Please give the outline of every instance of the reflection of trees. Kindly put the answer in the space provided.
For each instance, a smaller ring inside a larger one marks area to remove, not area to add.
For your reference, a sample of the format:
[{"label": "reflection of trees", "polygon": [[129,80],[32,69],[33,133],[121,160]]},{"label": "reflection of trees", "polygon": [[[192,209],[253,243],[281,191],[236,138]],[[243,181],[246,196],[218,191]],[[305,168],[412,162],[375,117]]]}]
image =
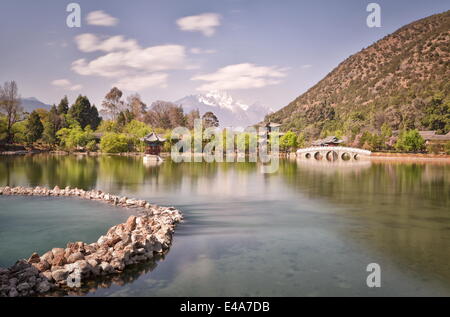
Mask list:
[{"label": "reflection of trees", "polygon": [[12,186],[17,185],[28,185],[32,186],[45,185],[51,187],[56,185],[61,186],[77,186],[81,188],[91,188],[95,187],[97,176],[97,161],[85,156],[80,157],[74,156],[36,155],[35,155],[33,156],[7,157],[0,159],[0,179],[3,184]]},{"label": "reflection of trees", "polygon": [[372,247],[399,264],[423,275],[432,275],[450,284],[450,256],[447,251],[450,239],[450,214],[447,209],[450,204],[450,165],[386,164],[373,164],[367,169],[343,172],[336,169],[331,172],[318,172],[294,163],[290,166],[282,166],[281,174],[288,184],[305,195],[315,199],[323,199],[337,207],[338,216],[350,217],[359,222],[356,226],[346,225],[343,234]]},{"label": "reflection of trees", "polygon": [[122,189],[137,190],[144,184],[163,185],[170,189],[178,188],[185,181],[189,182],[190,186],[197,186],[200,179],[215,179],[219,173],[227,174],[231,169],[234,173],[248,173],[257,171],[257,166],[253,163],[180,163],[175,163],[168,159],[163,164],[145,165],[141,156],[84,156],[33,155],[35,156],[5,157],[0,160],[0,180],[2,185],[16,186],[21,185],[28,185],[32,186],[45,185],[51,187],[55,185],[77,187],[85,189],[91,189],[99,186],[106,191],[113,184],[114,190],[118,192]]},{"label": "reflection of trees", "polygon": [[142,157],[116,156],[100,156],[95,158],[98,162],[99,166],[99,180],[113,182],[118,189],[128,187],[135,190],[143,183],[146,172],[143,162]]},{"label": "reflection of trees", "polygon": [[368,204],[382,205],[390,204],[398,206],[416,206],[417,202],[411,201],[411,196],[422,203],[432,200],[443,208],[450,203],[450,172],[450,166],[405,164],[374,164],[366,168],[356,168],[352,170],[335,168],[327,170],[314,170],[308,166],[286,163],[280,165],[280,170],[283,177],[288,183],[313,198],[326,198],[334,203],[345,204]]}]

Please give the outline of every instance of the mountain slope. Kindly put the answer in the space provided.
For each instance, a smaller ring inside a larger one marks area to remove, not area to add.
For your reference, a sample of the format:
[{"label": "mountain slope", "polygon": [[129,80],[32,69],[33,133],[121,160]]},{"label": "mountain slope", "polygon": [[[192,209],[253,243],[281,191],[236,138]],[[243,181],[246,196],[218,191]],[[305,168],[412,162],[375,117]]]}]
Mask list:
[{"label": "mountain slope", "polygon": [[30,113],[34,110],[40,108],[48,110],[52,107],[51,106],[44,103],[33,97],[28,97],[30,98],[22,98],[21,101],[21,105],[23,109],[24,112],[28,112]]},{"label": "mountain slope", "polygon": [[247,105],[235,100],[228,93],[215,91],[204,94],[194,95],[185,97],[175,102],[177,104],[182,106],[185,113],[198,109],[201,115],[209,111],[213,112],[218,117],[220,126],[223,127],[242,127],[244,128],[263,120],[264,116],[271,111],[271,109],[256,103],[252,105]]},{"label": "mountain slope", "polygon": [[[311,138],[338,130],[348,135],[354,135],[365,130],[379,130],[384,122],[393,129],[412,128],[434,128],[427,116],[433,106],[432,96],[437,96],[441,103],[449,102],[450,82],[450,10],[412,23],[403,27],[367,48],[348,58],[317,84],[284,108],[266,117],[266,121],[275,121],[283,123],[283,129],[288,130],[304,131]],[[446,120],[450,120],[448,113]]]}]

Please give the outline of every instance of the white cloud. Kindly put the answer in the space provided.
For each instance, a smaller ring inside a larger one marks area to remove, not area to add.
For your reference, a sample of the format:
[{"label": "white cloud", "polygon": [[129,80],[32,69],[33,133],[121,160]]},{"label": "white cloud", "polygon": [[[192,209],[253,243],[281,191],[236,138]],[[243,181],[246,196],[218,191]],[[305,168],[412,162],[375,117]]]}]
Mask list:
[{"label": "white cloud", "polygon": [[59,79],[51,82],[52,85],[68,90],[73,91],[81,90],[83,87],[82,85],[78,84],[72,84],[69,80],[65,79]]},{"label": "white cloud", "polygon": [[279,84],[282,78],[286,77],[286,71],[288,70],[276,67],[260,66],[248,63],[244,63],[240,64],[230,65],[220,69],[213,73],[195,76],[191,80],[208,82],[196,89],[201,91],[224,90],[250,89],[253,88],[262,88],[271,85]]},{"label": "white cloud", "polygon": [[209,37],[215,34],[216,27],[220,26],[221,15],[214,13],[206,13],[194,16],[189,16],[178,19],[176,22],[179,27],[182,31],[199,32],[203,33],[204,35]]},{"label": "white cloud", "polygon": [[52,85],[59,87],[65,87],[70,85],[70,81],[66,79],[58,79],[60,80],[56,80],[52,81]]},{"label": "white cloud", "polygon": [[73,85],[73,86],[68,89],[72,91],[77,91],[82,89],[84,87],[80,84],[76,84],[78,85]]},{"label": "white cloud", "polygon": [[143,49],[139,48],[134,50],[113,52],[99,57],[89,62],[84,59],[80,59],[72,63],[72,69],[77,73],[83,75],[96,75],[104,77],[120,77],[132,75],[136,73],[146,73],[157,72],[167,70],[182,69],[186,67],[185,52],[185,47],[178,45],[163,45],[150,47]]},{"label": "white cloud", "polygon": [[191,48],[190,51],[193,54],[213,54],[217,52],[216,50],[210,49],[193,48]]},{"label": "white cloud", "polygon": [[75,42],[79,50],[83,52],[91,52],[100,51],[111,52],[119,50],[135,50],[140,48],[136,40],[132,39],[127,40],[122,36],[114,36],[101,40],[98,36],[88,33],[84,33],[86,34],[81,34],[75,37]]},{"label": "white cloud", "polygon": [[139,75],[122,78],[116,82],[113,86],[117,86],[120,89],[131,91],[137,91],[151,87],[155,87],[166,88],[167,84],[168,74],[164,73],[154,73],[147,75]]},{"label": "white cloud", "polygon": [[114,26],[118,24],[119,20],[100,10],[99,11],[95,11],[91,12],[87,15],[86,20],[89,25],[104,26]]},{"label": "white cloud", "polygon": [[186,69],[192,67],[187,63],[186,52],[186,47],[179,45],[161,45],[142,48],[135,39],[126,39],[122,36],[115,36],[101,39],[97,36],[93,34],[82,34],[74,38],[79,50],[83,52],[89,52],[102,51],[108,53],[90,60],[86,58],[78,59],[72,63],[72,70],[78,74],[88,76],[98,76],[117,80],[116,85],[122,87],[127,90],[138,91],[150,87],[166,87],[168,75],[164,72],[171,70]]}]

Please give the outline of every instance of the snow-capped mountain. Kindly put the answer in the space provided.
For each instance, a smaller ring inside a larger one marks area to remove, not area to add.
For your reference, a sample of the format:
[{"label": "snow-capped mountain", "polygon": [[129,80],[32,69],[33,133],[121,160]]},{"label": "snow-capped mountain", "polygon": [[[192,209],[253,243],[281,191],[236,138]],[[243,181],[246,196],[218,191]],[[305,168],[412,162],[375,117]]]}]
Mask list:
[{"label": "snow-capped mountain", "polygon": [[193,95],[185,97],[175,102],[177,104],[182,106],[185,113],[198,109],[201,115],[209,111],[213,112],[219,120],[220,127],[226,127],[243,128],[257,123],[263,120],[266,114],[273,111],[270,108],[257,103],[250,105],[245,104],[235,99],[226,92],[213,91],[205,94]]}]

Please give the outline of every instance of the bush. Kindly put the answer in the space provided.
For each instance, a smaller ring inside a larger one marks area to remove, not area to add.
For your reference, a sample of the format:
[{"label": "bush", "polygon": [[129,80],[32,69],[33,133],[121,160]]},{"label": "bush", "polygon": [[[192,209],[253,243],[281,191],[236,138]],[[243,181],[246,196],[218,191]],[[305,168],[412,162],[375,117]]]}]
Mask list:
[{"label": "bush", "polygon": [[430,153],[435,154],[439,154],[441,151],[441,146],[438,144],[431,144],[426,147],[427,148],[427,152]]},{"label": "bush", "polygon": [[112,132],[108,133],[107,133],[101,138],[100,147],[101,152],[108,153],[117,153],[128,152],[129,150],[129,141],[128,137],[124,134],[113,133]]},{"label": "bush", "polygon": [[69,128],[63,128],[57,132],[57,136],[61,141],[61,146],[67,150],[71,151],[74,150],[85,149],[89,143],[92,148],[92,143],[91,143],[94,139],[93,133],[90,127],[88,125],[84,130],[78,125],[74,125]]},{"label": "bush", "polygon": [[445,146],[445,150],[446,154],[450,155],[450,141],[446,143]]},{"label": "bush", "polygon": [[118,132],[119,130],[119,129],[116,122],[111,120],[103,120],[100,124],[97,130],[99,132]]},{"label": "bush", "polygon": [[282,150],[287,151],[297,148],[298,144],[297,143],[297,136],[294,132],[290,131],[286,133],[280,138],[280,146]]},{"label": "bush", "polygon": [[400,135],[395,146],[395,147],[398,151],[411,152],[416,152],[423,151],[425,148],[425,141],[422,137],[417,130],[410,130],[408,131],[403,131]]},{"label": "bush", "polygon": [[145,145],[140,139],[144,137],[151,132],[151,128],[149,126],[142,122],[136,120],[132,120],[132,121],[125,125],[123,129],[123,131],[129,138],[129,140],[134,151],[143,152],[145,148]]},{"label": "bush", "polygon": [[6,118],[2,116],[0,116],[0,142],[2,142],[6,140],[7,136],[7,127]]},{"label": "bush", "polygon": [[27,142],[27,138],[26,134],[27,128],[26,130],[27,121],[21,121],[16,123],[12,126],[12,130],[13,138],[14,143],[23,144],[24,144]]}]

